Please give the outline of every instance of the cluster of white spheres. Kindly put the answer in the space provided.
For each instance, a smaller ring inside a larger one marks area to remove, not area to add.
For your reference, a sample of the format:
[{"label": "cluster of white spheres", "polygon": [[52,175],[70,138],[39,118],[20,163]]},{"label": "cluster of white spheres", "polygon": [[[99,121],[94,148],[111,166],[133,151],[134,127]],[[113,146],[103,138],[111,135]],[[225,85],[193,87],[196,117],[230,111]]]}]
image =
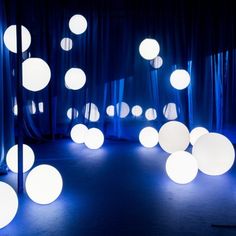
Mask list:
[{"label": "cluster of white spheres", "polygon": [[79,68],[72,68],[68,70],[65,75],[65,84],[66,88],[73,90],[78,90],[82,88],[85,85],[86,81],[86,76],[83,70]]},{"label": "cluster of white spheres", "polygon": [[74,118],[77,118],[79,114],[78,110],[75,108],[69,108],[67,111],[67,116],[69,120],[70,118],[70,120]]},{"label": "cluster of white spheres", "polygon": [[175,89],[180,90],[185,89],[190,83],[190,76],[188,72],[186,70],[182,69],[175,69],[177,70],[173,71],[170,77],[170,82],[171,84]]},{"label": "cluster of white spheres", "polygon": [[[7,153],[6,158],[6,162],[8,167],[12,172],[17,173],[18,173],[18,145],[13,145],[15,146],[11,147]],[[28,145],[24,144],[23,145],[23,173],[27,172],[33,165],[35,160],[35,156],[33,150]]]},{"label": "cluster of white spheres", "polygon": [[85,32],[87,28],[87,22],[86,18],[83,15],[77,14],[73,16],[72,16],[69,21],[69,27],[72,33],[76,34],[77,35],[81,34]]},{"label": "cluster of white spheres", "polygon": [[158,133],[156,129],[152,127],[146,127],[142,129],[139,134],[139,140],[142,145],[147,148],[151,148],[157,145],[158,143],[159,138],[158,137]]},{"label": "cluster of white spheres", "polygon": [[101,130],[100,130],[96,128],[90,128],[86,133],[84,141],[85,145],[90,149],[98,149],[103,145],[104,141],[104,136]]},{"label": "cluster of white spheres", "polygon": [[140,43],[139,48],[140,55],[145,59],[147,60],[151,60],[155,58],[156,58],[160,51],[160,47],[158,42],[154,39],[150,38],[146,38]]},{"label": "cluster of white spheres", "polygon": [[18,198],[16,193],[12,187],[6,183],[0,181],[0,229],[1,229],[8,225],[14,218],[17,212],[18,208]]},{"label": "cluster of white spheres", "polygon": [[136,105],[132,107],[131,112],[133,116],[137,117],[141,116],[143,111],[141,106],[137,105]]},{"label": "cluster of white spheres", "polygon": [[78,124],[74,126],[73,127],[70,132],[71,138],[75,143],[84,143],[86,134],[87,134],[88,130],[87,126],[86,126],[83,124]]},{"label": "cluster of white spheres", "polygon": [[147,120],[152,121],[150,120],[155,120],[157,118],[157,114],[156,109],[152,108],[148,108],[145,113],[145,116]]}]

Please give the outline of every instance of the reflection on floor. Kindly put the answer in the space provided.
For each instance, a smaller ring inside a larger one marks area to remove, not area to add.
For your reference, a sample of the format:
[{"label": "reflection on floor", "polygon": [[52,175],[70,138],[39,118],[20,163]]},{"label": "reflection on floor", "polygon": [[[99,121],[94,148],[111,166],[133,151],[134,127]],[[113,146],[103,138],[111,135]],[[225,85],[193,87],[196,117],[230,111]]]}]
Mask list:
[{"label": "reflection on floor", "polygon": [[[61,172],[64,182],[64,189],[58,200],[49,205],[42,206],[32,202],[25,193],[20,198],[20,205],[17,215],[11,224],[0,231],[0,235],[7,236],[62,235],[69,236],[78,235],[82,236],[99,235],[120,236],[133,235],[137,236],[194,235],[236,235],[236,228],[212,227],[212,224],[236,225],[236,187],[235,183],[236,177],[235,166],[225,175],[218,177],[212,177],[199,173],[197,177],[192,183],[185,185],[178,185],[172,182],[165,173],[165,162],[168,154],[162,151],[159,146],[152,149],[145,149],[137,143],[106,141],[103,147],[99,150],[89,150],[83,145],[78,145],[69,140],[62,140],[49,143],[31,145],[36,154],[37,164],[46,163],[53,165]],[[1,176],[0,180],[10,183],[16,190],[16,175],[10,173],[5,176]]]}]

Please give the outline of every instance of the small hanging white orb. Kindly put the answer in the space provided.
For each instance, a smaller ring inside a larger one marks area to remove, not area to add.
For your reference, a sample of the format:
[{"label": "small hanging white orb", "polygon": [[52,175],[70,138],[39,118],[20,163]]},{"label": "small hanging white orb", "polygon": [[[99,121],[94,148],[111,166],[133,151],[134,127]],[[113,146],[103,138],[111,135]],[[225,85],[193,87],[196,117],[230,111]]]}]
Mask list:
[{"label": "small hanging white orb", "polygon": [[152,121],[150,120],[155,120],[157,118],[157,114],[156,109],[152,108],[148,108],[145,113],[145,116],[147,120]]},{"label": "small hanging white orb", "polygon": [[133,116],[137,117],[141,116],[143,111],[141,106],[137,105],[136,105],[132,107],[131,111]]},{"label": "small hanging white orb", "polygon": [[85,17],[79,14],[75,14],[77,15],[72,16],[69,21],[69,27],[72,33],[76,34],[77,35],[81,34],[85,32],[87,28],[87,21]]},{"label": "small hanging white orb", "polygon": [[68,38],[63,38],[61,41],[60,45],[63,50],[66,51],[70,51],[71,50],[73,46],[73,42],[72,39]]},{"label": "small hanging white orb", "polygon": [[72,68],[68,70],[65,75],[65,84],[66,88],[73,90],[78,90],[82,88],[85,85],[86,81],[86,76],[83,70],[79,68]]},{"label": "small hanging white orb", "polygon": [[181,90],[187,88],[190,83],[190,77],[189,73],[185,70],[181,69],[177,69],[173,72],[172,73],[170,77],[170,82],[173,87],[178,90]]},{"label": "small hanging white orb", "polygon": [[107,105],[106,111],[107,115],[111,117],[113,117],[115,113],[115,110],[114,105],[109,105],[108,107]]},{"label": "small hanging white orb", "polygon": [[155,58],[156,58],[160,51],[160,47],[158,42],[155,39],[147,38],[140,43],[139,48],[140,55],[145,59],[147,60],[151,60]]}]

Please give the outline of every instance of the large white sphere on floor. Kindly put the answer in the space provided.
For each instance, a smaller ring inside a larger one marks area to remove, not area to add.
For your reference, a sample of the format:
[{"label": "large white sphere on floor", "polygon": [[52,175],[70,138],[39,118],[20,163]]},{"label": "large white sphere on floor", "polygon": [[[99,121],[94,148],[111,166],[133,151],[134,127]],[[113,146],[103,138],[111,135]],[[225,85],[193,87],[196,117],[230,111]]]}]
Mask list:
[{"label": "large white sphere on floor", "polygon": [[173,153],[177,151],[181,151],[185,150],[188,146],[189,145],[190,137],[188,129],[183,123],[176,121],[169,121],[163,125],[159,131],[159,143],[162,149],[168,153]]},{"label": "large white sphere on floor", "polygon": [[[8,167],[12,172],[17,173],[18,173],[18,145],[13,145],[15,146],[11,147],[7,153],[6,158],[6,162]],[[33,165],[35,160],[35,156],[33,150],[28,145],[24,144],[23,145],[23,173],[27,172]]]},{"label": "large white sphere on floor", "polygon": [[202,127],[197,127],[193,129],[190,133],[190,142],[193,146],[199,138],[203,135],[209,133],[209,132],[206,128]]},{"label": "large white sphere on floor", "polygon": [[86,133],[84,142],[86,146],[90,149],[98,149],[103,145],[104,141],[104,136],[101,130],[100,130],[96,128],[90,128]]},{"label": "large white sphere on floor", "polygon": [[156,58],[160,51],[160,47],[158,42],[154,39],[150,38],[146,38],[140,43],[139,48],[139,52],[142,57],[147,60],[151,60],[155,58]]},{"label": "large white sphere on floor", "polygon": [[168,158],[166,162],[166,172],[170,179],[179,184],[186,184],[194,180],[197,175],[198,171],[198,164],[196,160],[193,156],[193,155],[185,151],[179,151],[172,153]]},{"label": "large white sphere on floor", "polygon": [[152,127],[147,127],[143,128],[139,134],[139,140],[140,142],[144,147],[151,148],[157,145],[158,143],[158,133],[156,129]]},{"label": "large white sphere on floor", "polygon": [[80,143],[78,144],[84,143],[86,134],[87,134],[88,130],[88,128],[83,124],[78,124],[74,126],[73,127],[71,130],[70,134],[72,139],[75,143]]},{"label": "large white sphere on floor", "polygon": [[51,203],[56,200],[59,196],[62,190],[63,185],[63,181],[61,176],[58,170],[52,166],[43,164],[38,166],[31,170],[26,179],[25,185],[26,189],[26,191],[31,200],[39,204],[47,204]]},{"label": "large white sphere on floor", "polygon": [[18,208],[18,198],[15,191],[14,190],[11,186],[5,183],[0,181],[0,229],[1,229],[9,224],[14,218],[17,212]]},{"label": "large white sphere on floor", "polygon": [[234,162],[235,158],[235,151],[233,146],[229,139],[224,136],[224,135],[216,133],[207,133],[200,137],[193,146],[192,151],[193,156],[195,157],[198,163],[199,169],[199,170],[208,175],[221,175],[227,172],[232,166]]}]

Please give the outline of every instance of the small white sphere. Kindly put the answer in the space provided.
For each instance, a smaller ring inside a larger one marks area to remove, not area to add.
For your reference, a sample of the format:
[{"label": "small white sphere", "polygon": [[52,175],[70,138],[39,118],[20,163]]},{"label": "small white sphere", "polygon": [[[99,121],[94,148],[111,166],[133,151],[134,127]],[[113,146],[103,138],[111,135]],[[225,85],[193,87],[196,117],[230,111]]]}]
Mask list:
[{"label": "small white sphere", "polygon": [[88,120],[92,122],[97,122],[99,120],[100,116],[100,114],[97,106],[93,103],[87,103],[84,108],[84,117]]},{"label": "small white sphere", "polygon": [[170,179],[179,184],[186,184],[194,180],[197,175],[198,171],[198,165],[196,159],[190,153],[183,151],[178,151],[173,153],[168,157],[168,158],[166,162],[166,172]]},{"label": "small white sphere", "polygon": [[150,120],[155,120],[157,118],[157,114],[156,109],[152,108],[148,108],[145,113],[145,116],[147,120],[152,121]]},{"label": "small white sphere", "polygon": [[78,144],[84,143],[85,137],[88,131],[88,129],[85,125],[81,124],[78,124],[72,127],[71,132],[70,131],[71,139],[76,143],[80,143]]},{"label": "small white sphere", "polygon": [[70,51],[71,50],[73,46],[73,42],[72,39],[68,38],[63,38],[61,41],[60,45],[63,50],[66,51]]},{"label": "small white sphere", "polygon": [[209,133],[209,132],[206,128],[202,127],[197,127],[193,129],[190,133],[190,142],[193,146],[199,138],[203,135]]},{"label": "small white sphere", "polygon": [[141,106],[137,105],[136,105],[134,106],[133,106],[131,111],[133,116],[137,117],[141,116],[143,111]]},{"label": "small white sphere", "polygon": [[221,175],[227,172],[232,166],[234,162],[235,156],[235,151],[233,146],[231,142],[224,136],[220,134],[216,133],[207,133],[199,138],[193,146],[192,151],[193,156],[195,157],[198,163],[199,169],[204,173],[208,175],[214,175],[212,176]]},{"label": "small white sphere", "polygon": [[85,140],[84,142],[86,146],[90,149],[98,149],[103,145],[104,141],[104,137],[103,132],[96,128],[92,128],[88,130],[85,136]]},{"label": "small white sphere", "polygon": [[178,90],[181,90],[186,88],[190,83],[190,77],[189,73],[185,70],[181,69],[177,69],[173,72],[172,73],[170,77],[170,82],[173,87]]},{"label": "small white sphere", "polygon": [[77,15],[72,16],[69,21],[69,27],[72,33],[76,34],[77,35],[81,34],[85,32],[87,28],[87,21],[85,17],[79,14],[75,14]]},{"label": "small white sphere", "polygon": [[52,166],[43,164],[38,166],[31,170],[26,179],[25,185],[26,189],[26,191],[31,200],[39,204],[47,204],[51,203],[56,200],[59,196],[62,190],[63,185],[63,181],[61,176],[57,169]]},{"label": "small white sphere", "polygon": [[143,128],[139,134],[139,140],[140,142],[144,147],[151,148],[157,145],[158,143],[158,133],[156,129],[152,127],[147,127]]},{"label": "small white sphere", "polygon": [[114,105],[110,105],[106,108],[106,112],[108,116],[113,117],[115,114],[115,110]]},{"label": "small white sphere", "polygon": [[151,66],[156,69],[159,69],[163,64],[163,59],[159,56],[158,56],[151,61],[150,62]]},{"label": "small white sphere", "polygon": [[155,58],[156,58],[160,51],[160,47],[158,42],[155,39],[147,38],[140,43],[139,48],[140,55],[145,59],[147,60],[151,60]]},{"label": "small white sphere", "polygon": [[177,119],[178,115],[176,105],[175,103],[168,103],[168,104],[164,106],[163,110],[163,114],[167,120],[173,120]]},{"label": "small white sphere", "polygon": [[39,91],[45,88],[48,84],[50,80],[51,76],[51,72],[49,67],[47,63],[43,60],[39,58],[32,58],[34,57],[26,59],[22,64],[23,76],[23,86],[27,89],[34,92]]},{"label": "small white sphere", "polygon": [[[6,162],[8,167],[12,172],[17,173],[18,173],[18,145],[15,145],[9,149],[6,156]],[[35,156],[33,151],[28,145],[24,144],[23,145],[23,173],[27,172],[33,165],[35,160]]]},{"label": "small white sphere", "polygon": [[127,117],[130,111],[129,105],[127,103],[123,102],[119,103],[117,103],[116,107],[118,116],[121,118],[123,118]]},{"label": "small white sphere", "polygon": [[86,76],[83,70],[79,68],[72,68],[68,70],[65,75],[65,85],[67,89],[75,90],[79,90],[80,89],[85,85],[86,81]]},{"label": "small white sphere", "polygon": [[181,151],[185,150],[188,146],[190,141],[190,137],[189,132],[187,128],[183,123],[176,121],[169,121],[163,125],[159,131],[159,143],[162,149],[168,153],[173,153],[177,151]]},{"label": "small white sphere", "polygon": [[67,111],[67,115],[68,119],[72,120],[70,119],[74,118],[77,118],[79,114],[78,110],[75,108],[69,108]]},{"label": "small white sphere", "polygon": [[1,229],[9,224],[14,218],[17,212],[18,208],[18,198],[15,191],[14,190],[11,186],[5,183],[0,181],[0,229]]},{"label": "small white sphere", "polygon": [[[8,27],[4,33],[3,39],[5,45],[8,49],[9,50],[14,53],[17,53],[17,46],[16,29],[16,25],[12,25]],[[30,33],[26,27],[22,26],[21,25],[21,30],[22,48],[22,52],[25,52],[29,47],[31,43],[31,37]]]}]

